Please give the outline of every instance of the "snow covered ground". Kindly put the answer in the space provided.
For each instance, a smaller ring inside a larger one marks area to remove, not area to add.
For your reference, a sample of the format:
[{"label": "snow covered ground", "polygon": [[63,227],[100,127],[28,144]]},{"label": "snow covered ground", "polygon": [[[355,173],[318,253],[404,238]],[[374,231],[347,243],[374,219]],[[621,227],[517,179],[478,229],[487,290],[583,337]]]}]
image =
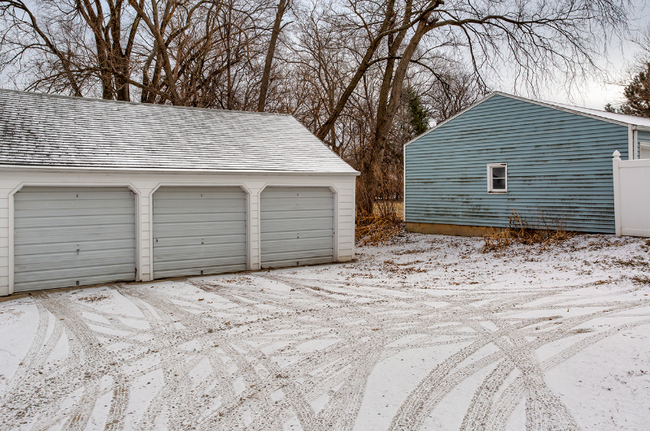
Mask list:
[{"label": "snow covered ground", "polygon": [[0,430],[190,430],[503,430],[638,430],[650,428],[650,240],[582,235],[556,247],[512,247],[500,254],[481,254],[482,240],[409,234],[391,246],[360,248],[354,263],[41,293],[0,303]]}]

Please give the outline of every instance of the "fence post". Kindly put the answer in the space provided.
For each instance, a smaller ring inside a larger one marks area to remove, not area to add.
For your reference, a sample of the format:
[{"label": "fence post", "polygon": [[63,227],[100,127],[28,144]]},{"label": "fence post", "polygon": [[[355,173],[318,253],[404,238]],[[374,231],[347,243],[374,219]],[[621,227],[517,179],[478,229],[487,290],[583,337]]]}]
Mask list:
[{"label": "fence post", "polygon": [[616,236],[622,236],[622,214],[621,201],[620,178],[620,164],[621,160],[620,153],[617,149],[613,154],[613,179],[614,193],[615,215],[615,232]]}]

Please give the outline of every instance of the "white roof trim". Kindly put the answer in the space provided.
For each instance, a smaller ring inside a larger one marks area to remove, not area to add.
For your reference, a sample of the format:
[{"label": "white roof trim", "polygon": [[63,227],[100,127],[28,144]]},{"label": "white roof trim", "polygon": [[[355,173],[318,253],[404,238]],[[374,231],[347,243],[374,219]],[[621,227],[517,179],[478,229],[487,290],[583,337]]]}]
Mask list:
[{"label": "white roof trim", "polygon": [[286,175],[315,176],[359,176],[360,172],[356,171],[352,172],[324,172],[302,171],[241,170],[219,170],[197,169],[175,169],[153,168],[129,168],[107,167],[92,167],[64,166],[58,165],[54,166],[32,165],[6,165],[0,165],[0,170],[40,170],[57,172],[76,171],[80,171],[91,172],[95,171],[104,172],[120,172],[174,174],[211,174],[209,175],[221,174],[229,175],[238,174]]}]

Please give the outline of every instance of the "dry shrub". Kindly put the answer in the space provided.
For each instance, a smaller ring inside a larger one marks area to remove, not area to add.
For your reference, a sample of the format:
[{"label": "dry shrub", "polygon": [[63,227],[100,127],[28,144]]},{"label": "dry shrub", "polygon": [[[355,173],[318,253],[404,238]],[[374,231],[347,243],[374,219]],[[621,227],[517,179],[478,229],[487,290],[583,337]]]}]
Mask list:
[{"label": "dry shrub", "polygon": [[390,216],[386,217],[379,215],[357,215],[356,221],[355,240],[358,246],[373,245],[380,245],[390,241],[400,234],[404,231],[403,223],[398,218]]},{"label": "dry shrub", "polygon": [[357,212],[356,221],[355,240],[358,246],[371,245],[380,245],[390,241],[400,234],[404,232],[403,215],[403,203],[392,199],[380,199],[375,202],[373,213],[369,215]]},{"label": "dry shrub", "polygon": [[557,244],[573,236],[573,232],[567,232],[564,228],[563,223],[556,219],[550,217],[541,211],[536,223],[534,223],[520,216],[515,208],[509,219],[509,224],[508,228],[498,230],[491,228],[483,237],[485,242],[483,248],[483,252],[498,251],[509,246],[515,242],[527,245],[532,245],[541,244],[543,248],[551,244]]},{"label": "dry shrub", "polygon": [[393,222],[401,222],[403,219],[403,202],[395,199],[380,199],[375,201],[375,204],[373,210],[373,215],[381,218],[389,220]]},{"label": "dry shrub", "polygon": [[[402,194],[403,190],[402,171],[396,167],[388,166],[377,175],[375,183],[371,187],[363,181],[357,181],[357,205],[355,239],[358,246],[371,245],[380,245],[388,242],[405,231],[403,223],[403,209]],[[365,202],[372,202],[372,210],[363,210]]]}]

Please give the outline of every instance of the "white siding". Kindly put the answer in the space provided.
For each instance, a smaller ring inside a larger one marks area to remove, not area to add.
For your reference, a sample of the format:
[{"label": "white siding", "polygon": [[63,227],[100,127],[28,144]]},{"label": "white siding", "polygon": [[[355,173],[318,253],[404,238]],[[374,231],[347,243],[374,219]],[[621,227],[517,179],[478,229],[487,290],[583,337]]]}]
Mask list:
[{"label": "white siding", "polygon": [[0,168],[0,296],[13,293],[13,287],[10,283],[10,276],[13,272],[13,246],[9,239],[9,228],[13,216],[10,204],[16,191],[23,186],[69,186],[73,185],[96,186],[113,186],[128,187],[138,195],[136,214],[136,261],[139,281],[150,281],[152,277],[151,195],[160,186],[238,186],[248,191],[249,219],[247,236],[249,253],[247,266],[252,270],[260,270],[260,206],[260,191],[266,186],[305,186],[328,187],[336,194],[338,218],[335,222],[335,259],[341,262],[352,260],[354,253],[354,206],[355,176],[334,174],[270,174],[240,173],[232,174],[210,173],[110,171],[74,169]]}]

